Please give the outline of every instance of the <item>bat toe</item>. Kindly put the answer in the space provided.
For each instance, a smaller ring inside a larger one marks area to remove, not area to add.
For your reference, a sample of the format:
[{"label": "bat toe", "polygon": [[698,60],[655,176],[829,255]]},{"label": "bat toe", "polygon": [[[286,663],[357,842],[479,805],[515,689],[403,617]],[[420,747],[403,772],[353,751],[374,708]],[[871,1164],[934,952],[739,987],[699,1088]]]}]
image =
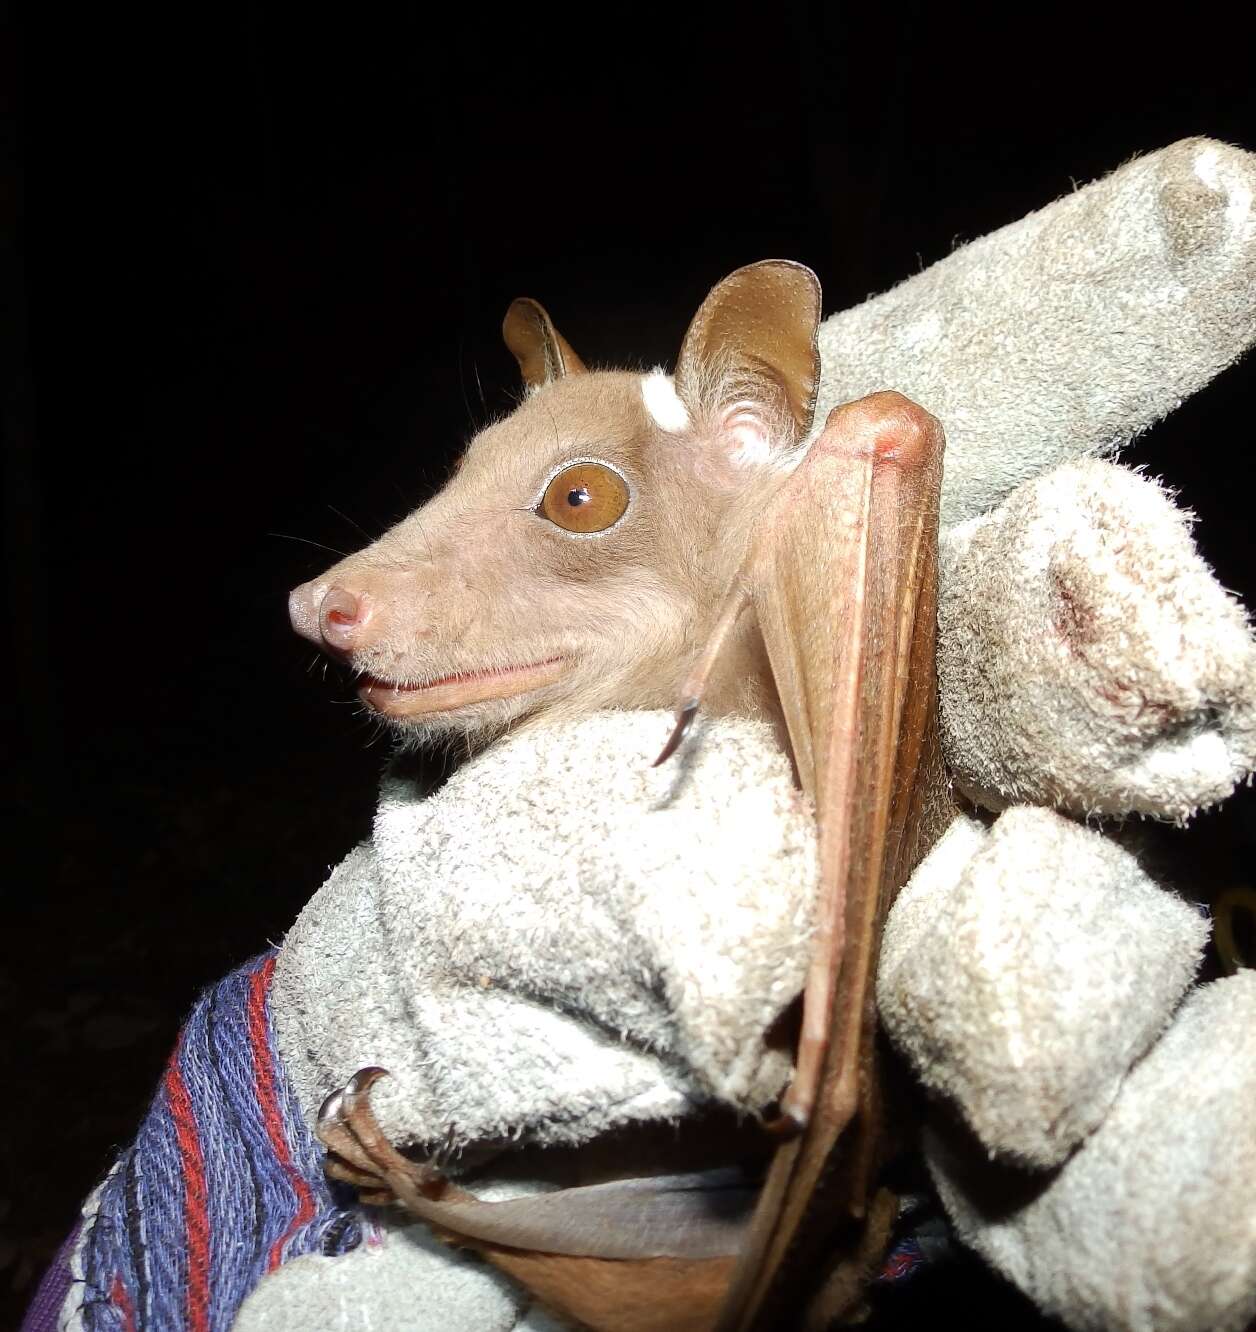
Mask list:
[{"label": "bat toe", "polygon": [[[365,1067],[352,1076],[343,1088],[333,1091],[321,1105],[316,1124],[316,1134],[328,1152],[324,1167],[327,1177],[357,1187],[362,1201],[370,1205],[397,1203],[406,1207],[408,1198],[438,1198],[443,1190],[444,1177],[436,1164],[409,1160],[389,1141],[380,1128],[370,1104],[370,1089],[389,1072],[379,1067]],[[452,1151],[453,1125],[438,1157],[443,1162]]]}]

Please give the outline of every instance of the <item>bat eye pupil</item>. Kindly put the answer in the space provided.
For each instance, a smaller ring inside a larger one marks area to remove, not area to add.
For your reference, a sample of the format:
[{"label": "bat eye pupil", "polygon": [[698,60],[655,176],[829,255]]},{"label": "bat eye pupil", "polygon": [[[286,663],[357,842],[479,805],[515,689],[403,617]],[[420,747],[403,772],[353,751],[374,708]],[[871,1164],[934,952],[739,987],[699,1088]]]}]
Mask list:
[{"label": "bat eye pupil", "polygon": [[609,464],[589,460],[569,464],[552,476],[536,509],[537,514],[564,531],[579,535],[599,533],[614,527],[629,509],[630,491],[625,477]]}]

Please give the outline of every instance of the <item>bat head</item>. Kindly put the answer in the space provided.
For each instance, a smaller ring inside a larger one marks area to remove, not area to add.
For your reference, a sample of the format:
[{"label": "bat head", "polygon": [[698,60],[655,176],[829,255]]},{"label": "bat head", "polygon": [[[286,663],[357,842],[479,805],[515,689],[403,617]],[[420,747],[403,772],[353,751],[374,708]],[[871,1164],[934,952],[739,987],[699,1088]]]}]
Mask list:
[{"label": "bat head", "polygon": [[[524,717],[585,712],[596,707],[668,707],[744,552],[765,490],[787,473],[810,432],[818,378],[819,284],[809,269],[779,260],[740,269],[712,290],[688,328],[674,375],[587,369],[537,301],[517,299],[506,313],[502,331],[529,390],[517,410],[475,436],[445,489],[370,545],[292,592],[289,611],[296,631],[356,671],[361,701],[415,742],[458,737],[481,742]],[[753,662],[733,663],[724,699],[713,693],[713,707],[754,712],[759,684]]]}]

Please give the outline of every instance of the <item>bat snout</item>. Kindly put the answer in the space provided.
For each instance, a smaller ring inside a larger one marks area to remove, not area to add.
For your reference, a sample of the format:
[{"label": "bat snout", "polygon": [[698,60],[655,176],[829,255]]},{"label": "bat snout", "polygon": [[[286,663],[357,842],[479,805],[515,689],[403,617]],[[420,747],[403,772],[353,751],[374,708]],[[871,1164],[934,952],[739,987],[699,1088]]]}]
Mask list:
[{"label": "bat snout", "polygon": [[360,645],[361,635],[371,615],[371,599],[364,593],[355,593],[341,586],[312,582],[294,589],[289,598],[289,615],[292,626],[297,633],[322,649],[338,656],[346,655]]},{"label": "bat snout", "polygon": [[288,599],[288,610],[290,622],[294,631],[304,638],[320,646],[322,645],[321,634],[319,626],[319,608],[326,585],[311,581],[292,590]]}]

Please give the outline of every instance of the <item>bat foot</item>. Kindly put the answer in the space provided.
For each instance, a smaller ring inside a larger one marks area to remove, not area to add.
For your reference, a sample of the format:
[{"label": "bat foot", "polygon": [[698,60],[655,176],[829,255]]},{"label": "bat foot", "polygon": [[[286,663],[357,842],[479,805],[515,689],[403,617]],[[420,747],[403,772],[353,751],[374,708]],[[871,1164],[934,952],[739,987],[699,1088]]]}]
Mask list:
[{"label": "bat foot", "polygon": [[415,1162],[404,1156],[385,1138],[370,1107],[370,1088],[389,1073],[380,1067],[359,1069],[344,1087],[330,1094],[319,1109],[315,1133],[328,1151],[324,1167],[327,1177],[347,1183],[358,1189],[361,1202],[371,1205],[397,1204],[417,1214],[413,1201],[439,1199],[446,1188],[443,1169],[453,1151],[453,1123],[441,1148],[428,1162]]}]

